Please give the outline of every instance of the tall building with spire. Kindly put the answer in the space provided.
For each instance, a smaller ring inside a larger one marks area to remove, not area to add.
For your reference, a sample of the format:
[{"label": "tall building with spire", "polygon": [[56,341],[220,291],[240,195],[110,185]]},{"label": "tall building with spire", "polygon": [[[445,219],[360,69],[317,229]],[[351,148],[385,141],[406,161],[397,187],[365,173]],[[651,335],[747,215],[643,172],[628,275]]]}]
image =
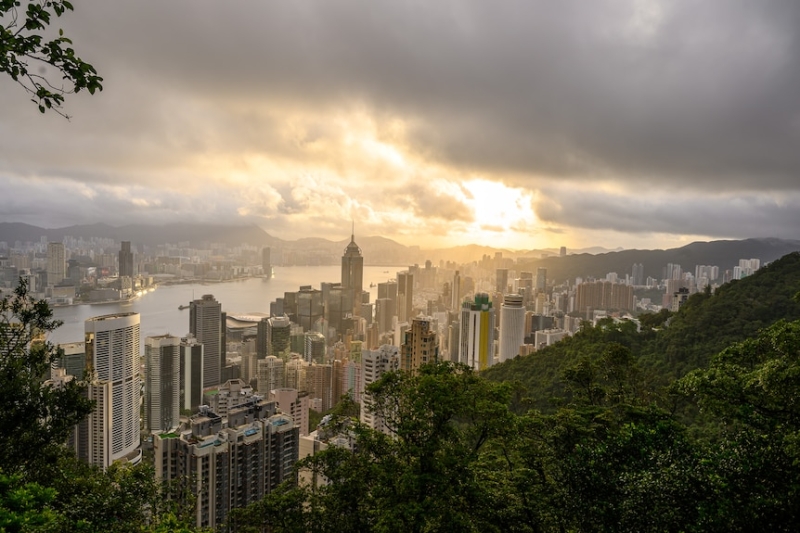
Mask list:
[{"label": "tall building with spire", "polygon": [[363,258],[361,250],[354,240],[354,225],[350,242],[345,249],[342,258],[342,266],[341,283],[343,290],[349,292],[352,297],[347,300],[352,302],[354,316],[360,316],[361,310],[361,295],[363,288]]}]

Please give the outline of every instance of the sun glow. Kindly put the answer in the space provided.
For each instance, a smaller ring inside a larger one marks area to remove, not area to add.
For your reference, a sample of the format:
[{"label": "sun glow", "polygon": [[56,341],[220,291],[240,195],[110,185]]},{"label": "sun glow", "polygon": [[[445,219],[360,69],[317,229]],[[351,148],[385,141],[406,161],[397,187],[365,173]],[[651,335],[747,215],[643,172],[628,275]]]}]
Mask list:
[{"label": "sun glow", "polygon": [[474,179],[463,183],[464,190],[469,194],[464,201],[473,208],[474,220],[469,230],[474,231],[474,238],[484,244],[500,245],[516,247],[529,247],[534,240],[533,234],[536,230],[538,222],[532,208],[533,192],[518,188],[509,187],[500,182],[483,179]]}]

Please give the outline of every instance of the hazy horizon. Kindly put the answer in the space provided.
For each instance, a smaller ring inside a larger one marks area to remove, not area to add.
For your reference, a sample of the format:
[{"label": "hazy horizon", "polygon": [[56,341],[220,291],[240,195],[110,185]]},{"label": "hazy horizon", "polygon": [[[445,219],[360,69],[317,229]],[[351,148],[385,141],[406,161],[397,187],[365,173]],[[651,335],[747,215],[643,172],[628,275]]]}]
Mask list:
[{"label": "hazy horizon", "polygon": [[800,233],[800,83],[800,3],[665,2],[649,0],[463,2],[422,4],[402,1],[212,2],[206,0],[144,1],[123,3],[83,0],[53,25],[73,40],[75,51],[104,77],[103,93],[68,95],[65,107],[71,122],[53,113],[41,114],[11,78],[0,79],[3,119],[0,129],[0,221],[55,227],[102,222],[117,226],[136,223],[197,222],[255,224],[276,237],[291,240],[311,235],[339,241],[347,236],[353,219],[359,235],[379,235],[426,249],[473,244],[517,250],[552,248],[674,248],[696,241],[764,237],[791,238]]}]

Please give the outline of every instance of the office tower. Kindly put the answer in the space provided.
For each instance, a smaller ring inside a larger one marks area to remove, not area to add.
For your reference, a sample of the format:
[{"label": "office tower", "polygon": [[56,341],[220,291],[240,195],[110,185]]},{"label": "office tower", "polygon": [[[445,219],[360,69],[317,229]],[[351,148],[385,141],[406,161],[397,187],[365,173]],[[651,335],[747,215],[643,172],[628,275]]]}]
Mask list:
[{"label": "office tower", "polygon": [[178,427],[180,420],[180,350],[181,339],[168,334],[159,336],[153,336],[145,338],[145,376],[144,399],[144,428],[151,433],[168,432]]},{"label": "office tower", "polygon": [[188,410],[196,412],[202,402],[204,355],[204,347],[192,334],[188,334],[186,338],[182,338],[179,346],[180,368],[180,383],[181,409]]},{"label": "office tower", "polygon": [[[97,405],[98,413],[106,408],[107,398],[103,382],[110,383],[110,424],[102,424],[102,431],[111,432],[110,440],[111,448],[110,454],[106,454],[103,464],[93,463],[105,468],[107,459],[112,462],[117,461],[137,462],[141,461],[139,416],[141,395],[140,382],[140,317],[138,313],[121,313],[94,317],[85,321],[85,344],[88,375],[93,376],[93,382],[97,382],[97,389],[90,392],[106,403]],[[93,432],[100,430],[100,425],[95,425],[88,438],[94,441],[108,438]]]},{"label": "office tower", "polygon": [[337,334],[343,334],[345,330],[345,318],[353,313],[353,304],[352,299],[354,295],[352,290],[346,289],[339,283],[321,282],[324,316],[329,328],[333,328]]},{"label": "office tower", "polygon": [[264,318],[259,321],[257,328],[256,348],[259,359],[263,359],[269,355],[273,355],[287,362],[291,352],[291,323],[288,317],[284,316]]},{"label": "office tower", "polygon": [[414,277],[409,271],[397,272],[397,302],[396,313],[400,322],[407,322],[411,320],[413,312],[413,299]]},{"label": "office tower", "polygon": [[547,283],[546,279],[547,275],[547,269],[542,267],[538,267],[536,274],[536,285],[535,287],[537,292],[541,293],[546,292],[546,287]]},{"label": "office tower", "polygon": [[71,343],[59,344],[58,348],[62,350],[63,354],[61,358],[53,363],[51,367],[64,369],[66,373],[80,380],[84,379],[84,374],[86,367],[86,351],[84,342],[75,342]]},{"label": "office tower", "polygon": [[291,416],[296,427],[298,427],[300,436],[308,435],[309,431],[309,397],[307,392],[298,390],[294,388],[281,388],[273,389],[269,394],[269,400],[275,402],[280,411]]},{"label": "office tower", "polygon": [[[376,350],[365,350],[362,354],[362,390],[366,391],[368,386],[379,379],[387,372],[398,370],[400,357],[398,348],[390,345],[383,345]],[[360,413],[360,419],[362,423],[378,431],[389,433],[383,417],[374,412],[372,399],[370,394],[364,391]]]},{"label": "office tower", "polygon": [[[495,288],[496,292],[503,294],[508,293],[508,269],[502,268],[496,270],[496,283]],[[453,307],[453,309],[457,309],[460,307]]]},{"label": "office tower", "polygon": [[564,246],[563,245],[560,249],[560,257],[566,257],[567,253],[567,248]]},{"label": "office tower", "polygon": [[262,270],[265,277],[269,278],[273,277],[272,276],[271,251],[269,247],[264,247],[262,250]]},{"label": "office tower", "polygon": [[461,280],[459,271],[455,271],[455,272],[451,289],[451,303],[450,308],[454,310],[460,308],[461,302]]},{"label": "office tower", "polygon": [[394,316],[396,316],[395,304],[394,300],[387,298],[378,298],[375,303],[376,305],[376,315],[375,319],[378,326],[379,333],[384,333],[392,329],[392,320]]},{"label": "office tower", "polygon": [[363,257],[360,249],[354,240],[354,228],[353,230],[350,242],[345,249],[342,258],[341,281],[341,285],[344,291],[349,294],[349,299],[352,303],[352,314],[358,316],[361,312],[361,295],[363,288]]},{"label": "office tower", "polygon": [[325,337],[321,333],[315,332],[306,332],[304,335],[304,347],[303,358],[307,363],[314,362],[321,363],[325,361],[326,345]]},{"label": "office tower", "polygon": [[[309,286],[301,286],[299,291],[296,293],[298,323],[302,327],[304,331],[312,331],[315,325],[323,316],[323,305],[322,292]],[[286,296],[284,303],[286,307]]]},{"label": "office tower", "polygon": [[284,387],[284,369],[285,365],[284,361],[274,356],[267,356],[266,358],[258,361],[257,376],[257,389],[260,393],[265,395],[274,389]]},{"label": "office tower", "polygon": [[397,298],[398,288],[396,280],[388,280],[390,281],[378,283],[378,291],[377,298],[386,298],[390,299],[396,303]]},{"label": "office tower", "polygon": [[364,327],[366,328],[370,326],[373,322],[374,318],[374,304],[368,302],[366,303],[361,303],[361,309],[360,316],[365,320]]},{"label": "office tower", "polygon": [[449,361],[456,363],[460,362],[460,322],[457,320],[453,320],[447,328],[448,341]]},{"label": "office tower", "polygon": [[499,331],[499,362],[503,362],[513,358],[518,355],[520,346],[524,344],[526,311],[523,305],[523,297],[519,295],[507,294],[504,298],[500,313],[501,317]]},{"label": "office tower", "polygon": [[405,371],[415,371],[423,364],[436,361],[438,360],[438,337],[432,323],[432,319],[420,317],[414,319],[411,323],[410,327],[404,334],[404,340],[400,347],[400,368]]},{"label": "office tower", "polygon": [[257,358],[262,359],[270,355],[268,345],[268,334],[269,322],[268,324],[269,317],[264,317],[257,323],[256,330],[256,339],[255,343]]},{"label": "office tower", "polygon": [[462,304],[461,315],[460,349],[459,354],[460,362],[469,366],[476,370],[484,370],[493,364],[494,356],[494,345],[495,311],[486,293],[477,293],[473,302],[466,301]]},{"label": "office tower", "polygon": [[47,246],[47,283],[48,287],[52,287],[62,282],[66,276],[66,262],[65,249],[63,243],[51,242]]},{"label": "office tower", "polygon": [[211,387],[219,385],[222,381],[222,370],[224,366],[225,354],[222,343],[222,331],[223,327],[221,305],[212,295],[203,295],[201,299],[196,299],[190,303],[190,332],[203,346],[204,357],[203,364],[203,387]]},{"label": "office tower", "polygon": [[119,277],[125,276],[130,277],[134,277],[134,257],[131,248],[131,243],[128,241],[121,241],[121,249],[118,255],[119,270],[118,271]]},{"label": "office tower", "polygon": [[223,417],[206,408],[191,419],[191,429],[182,432],[154,436],[153,447],[156,479],[164,484],[177,483],[185,489],[175,492],[183,504],[194,503],[195,525],[199,528],[220,528],[226,522],[230,509],[241,508],[261,500],[285,480],[294,478],[293,466],[298,459],[299,447],[299,429],[289,415],[276,414],[276,403],[253,396],[248,403],[233,408]]}]

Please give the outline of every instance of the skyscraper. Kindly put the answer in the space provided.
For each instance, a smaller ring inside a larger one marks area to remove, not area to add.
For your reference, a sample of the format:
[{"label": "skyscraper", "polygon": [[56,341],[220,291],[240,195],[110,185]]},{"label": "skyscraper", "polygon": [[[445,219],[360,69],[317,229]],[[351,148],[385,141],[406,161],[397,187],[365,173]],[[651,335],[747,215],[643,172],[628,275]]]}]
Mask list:
[{"label": "skyscraper", "polygon": [[495,290],[499,293],[504,294],[508,292],[508,269],[501,268],[496,270],[496,286]]},{"label": "skyscraper", "polygon": [[131,243],[128,241],[121,241],[121,249],[118,255],[119,268],[118,272],[120,277],[126,276],[129,277],[134,277],[134,258],[131,249]]},{"label": "skyscraper", "polygon": [[538,267],[536,275],[536,289],[538,293],[546,292],[546,287],[547,283],[546,279],[547,275],[547,269],[543,267]]},{"label": "skyscraper", "polygon": [[453,282],[451,289],[451,309],[454,310],[459,309],[461,304],[461,282],[460,271],[456,271],[454,275]]},{"label": "skyscraper", "polygon": [[348,301],[351,302],[353,315],[360,316],[361,310],[360,306],[361,302],[361,295],[363,288],[363,257],[360,249],[354,240],[354,228],[350,242],[345,249],[342,258],[341,286],[349,295]]},{"label": "skyscraper", "polygon": [[266,358],[258,361],[257,372],[257,390],[264,395],[268,395],[272,389],[284,388],[285,383],[284,370],[285,364],[283,360],[274,356],[267,356]]},{"label": "skyscraper", "polygon": [[65,249],[63,243],[55,242],[49,242],[47,248],[47,283],[48,287],[52,287],[62,282],[66,275],[66,264]]},{"label": "skyscraper", "polygon": [[396,311],[399,322],[406,322],[411,320],[413,311],[413,300],[414,278],[413,274],[408,271],[397,272],[397,304]]},{"label": "skyscraper", "polygon": [[[98,424],[91,428],[88,438],[95,441],[109,438],[107,435],[98,435],[98,431],[110,432],[111,453],[106,456],[110,461],[122,461],[137,462],[141,460],[139,415],[141,395],[140,382],[140,317],[138,313],[122,313],[101,316],[88,319],[85,323],[85,343],[87,362],[87,374],[94,377],[93,381],[97,382],[97,391],[103,391],[103,382],[110,383],[110,424]],[[96,409],[107,409],[106,393],[95,399],[102,399],[103,405],[98,404]],[[97,466],[107,467],[108,463]]]},{"label": "skyscraper", "polygon": [[405,371],[414,371],[424,364],[438,360],[438,338],[435,331],[432,326],[432,319],[419,317],[413,319],[409,328],[404,334],[404,340],[400,347],[400,368]]},{"label": "skyscraper", "polygon": [[[399,368],[399,351],[397,347],[390,345],[382,345],[378,350],[363,350],[362,355],[362,390],[366,391],[368,386],[379,379],[385,373]],[[372,409],[373,403],[370,393],[364,392],[362,399],[360,418],[361,422],[376,430],[388,433],[384,419]]]},{"label": "skyscraper", "polygon": [[145,341],[145,376],[144,399],[144,428],[151,433],[167,432],[177,427],[180,421],[180,338],[166,334],[166,335],[147,337]]},{"label": "skyscraper", "polygon": [[182,409],[193,410],[195,413],[202,402],[204,348],[191,333],[186,337],[181,339],[180,348],[180,385]]},{"label": "skyscraper", "polygon": [[504,301],[501,307],[501,315],[499,331],[499,363],[513,358],[519,354],[519,348],[524,342],[526,309],[523,306],[523,297],[520,295],[509,294],[504,296]]},{"label": "skyscraper", "polygon": [[488,295],[484,293],[476,293],[473,302],[466,301],[462,304],[460,325],[461,325],[459,358],[460,362],[469,366],[476,370],[484,370],[493,364],[494,356],[494,341],[495,313]]},{"label": "skyscraper", "polygon": [[203,346],[204,357],[203,366],[203,388],[219,385],[222,381],[222,370],[224,366],[225,354],[222,344],[222,317],[221,304],[211,295],[203,295],[201,299],[193,300],[190,305],[190,332]]},{"label": "skyscraper", "polygon": [[267,278],[271,278],[272,276],[271,251],[269,247],[264,247],[262,250],[262,269],[263,273]]}]

